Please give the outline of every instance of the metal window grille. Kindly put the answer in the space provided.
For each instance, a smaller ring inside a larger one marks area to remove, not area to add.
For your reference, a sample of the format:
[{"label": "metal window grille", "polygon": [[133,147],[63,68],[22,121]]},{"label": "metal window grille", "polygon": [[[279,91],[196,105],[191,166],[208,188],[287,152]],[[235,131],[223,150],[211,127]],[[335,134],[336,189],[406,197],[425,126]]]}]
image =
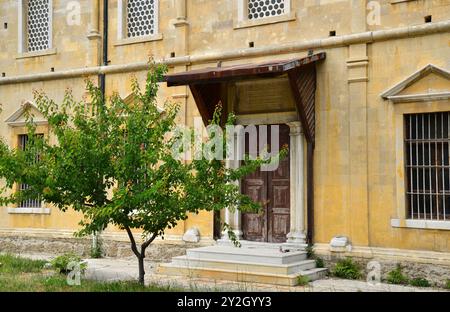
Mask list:
[{"label": "metal window grille", "polygon": [[[40,198],[39,196],[36,198],[31,198],[20,202],[20,208],[40,208],[42,207],[42,203]],[[25,150],[28,140],[28,135],[24,134],[25,135],[19,135],[19,145],[21,150]],[[20,191],[28,190],[29,189],[29,185],[25,184],[21,183],[23,184],[20,184]],[[36,161],[39,161],[39,157],[37,154]]]},{"label": "metal window grille", "polygon": [[50,48],[50,41],[49,37],[50,29],[50,7],[49,0],[29,0],[26,2],[27,28],[27,35],[28,51],[32,52],[45,50]]},{"label": "metal window grille", "polygon": [[282,15],[286,13],[286,1],[290,0],[248,0],[248,19],[251,20],[270,17]]},{"label": "metal window grille", "polygon": [[154,35],[156,33],[157,7],[156,0],[127,0],[127,37],[129,38]]},{"label": "metal window grille", "polygon": [[405,152],[408,218],[412,219],[427,220],[450,220],[450,112],[418,114],[405,115]]}]

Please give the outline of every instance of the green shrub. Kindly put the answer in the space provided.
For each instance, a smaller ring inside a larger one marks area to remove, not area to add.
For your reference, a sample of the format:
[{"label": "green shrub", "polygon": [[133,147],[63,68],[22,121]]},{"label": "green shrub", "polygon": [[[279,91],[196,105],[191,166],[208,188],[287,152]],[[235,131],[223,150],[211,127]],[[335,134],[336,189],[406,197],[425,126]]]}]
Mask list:
[{"label": "green shrub", "polygon": [[316,263],[316,267],[319,268],[324,268],[325,266],[324,260],[322,258],[318,257],[315,259]]},{"label": "green shrub", "polygon": [[449,289],[450,291],[450,279],[447,279],[445,283],[444,288]]},{"label": "green shrub", "polygon": [[55,258],[50,262],[52,266],[58,273],[67,274],[71,271],[68,267],[70,263],[74,262],[80,265],[81,272],[85,271],[87,267],[87,264],[83,262],[82,261],[80,257],[73,253],[66,253],[66,254],[59,256]]},{"label": "green shrub", "polygon": [[418,277],[420,278],[415,278],[410,281],[410,285],[412,286],[419,287],[431,287],[431,285],[430,283],[427,279],[423,278],[422,278]]},{"label": "green shrub", "polygon": [[338,261],[333,270],[332,273],[333,276],[346,279],[358,279],[362,277],[361,269],[358,264],[354,262],[351,258],[347,258]]},{"label": "green shrub", "polygon": [[313,245],[308,245],[305,249],[305,250],[307,253],[307,255],[308,259],[312,259],[315,258],[315,254]]},{"label": "green shrub", "polygon": [[96,239],[96,243],[91,245],[90,253],[90,257],[94,259],[98,259],[103,257],[103,244],[101,239],[100,236],[97,235]]},{"label": "green shrub", "polygon": [[97,247],[99,246],[95,247],[91,247],[90,253],[90,257],[93,259],[99,259],[103,257],[103,253],[101,247]]},{"label": "green shrub", "polygon": [[360,279],[362,276],[361,269],[358,264],[354,262],[351,258],[347,258],[338,261],[333,270],[332,273],[333,276],[345,279],[349,279],[353,280]]},{"label": "green shrub", "polygon": [[310,281],[309,277],[301,275],[297,277],[297,285],[300,286],[304,286],[308,285]]},{"label": "green shrub", "polygon": [[396,268],[388,273],[387,280],[388,283],[391,284],[404,285],[408,284],[409,281],[407,277],[402,273],[402,269],[400,265],[398,264]]}]

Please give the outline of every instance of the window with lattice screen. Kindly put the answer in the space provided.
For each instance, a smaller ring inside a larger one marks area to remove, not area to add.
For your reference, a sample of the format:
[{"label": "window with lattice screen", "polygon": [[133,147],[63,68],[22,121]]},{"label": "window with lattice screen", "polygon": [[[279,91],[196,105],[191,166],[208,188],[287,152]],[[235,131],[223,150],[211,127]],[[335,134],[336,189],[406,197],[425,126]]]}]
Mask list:
[{"label": "window with lattice screen", "polygon": [[127,0],[126,5],[126,38],[132,38],[146,36],[151,36],[157,34],[158,6],[158,0]]},{"label": "window with lattice screen", "polygon": [[50,24],[51,20],[50,16],[51,12],[51,0],[26,0],[24,4],[25,15],[26,37],[25,41],[28,52],[34,52],[46,50],[50,48]]},{"label": "window with lattice screen", "polygon": [[247,0],[247,16],[248,20],[252,20],[264,18],[274,17],[282,15],[289,13],[289,0]]}]

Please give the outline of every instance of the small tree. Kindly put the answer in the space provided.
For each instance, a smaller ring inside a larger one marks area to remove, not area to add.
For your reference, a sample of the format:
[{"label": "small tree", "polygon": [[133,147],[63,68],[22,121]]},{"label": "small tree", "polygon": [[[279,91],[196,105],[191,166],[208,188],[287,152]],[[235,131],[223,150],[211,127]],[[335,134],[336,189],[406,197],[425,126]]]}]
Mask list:
[{"label": "small tree", "polygon": [[[136,78],[132,82],[134,102],[130,104],[125,102],[115,93],[107,103],[97,86],[87,80],[87,90],[91,99],[90,103],[76,102],[68,90],[62,104],[58,105],[41,92],[35,92],[35,100],[40,111],[48,121],[51,135],[57,138],[58,145],[50,144],[49,139],[34,135],[35,128],[31,117],[29,122],[30,142],[26,151],[12,150],[0,143],[0,176],[6,180],[5,188],[10,188],[16,183],[24,183],[30,186],[26,191],[3,196],[2,202],[15,202],[34,196],[41,196],[45,202],[50,203],[65,211],[70,207],[83,214],[82,229],[76,234],[82,236],[103,230],[109,225],[114,225],[127,232],[132,250],[139,262],[139,282],[144,283],[144,261],[146,248],[159,236],[164,236],[165,230],[175,227],[180,220],[185,220],[189,213],[197,213],[201,210],[215,211],[230,207],[238,207],[242,210],[256,209],[260,206],[242,194],[233,182],[255,170],[265,161],[261,159],[251,160],[247,157],[244,165],[238,169],[228,169],[222,160],[201,158],[188,163],[173,154],[180,136],[175,130],[178,106],[167,102],[162,113],[158,108],[156,100],[158,84],[166,70],[164,66],[152,64],[147,77],[145,90],[141,91]],[[142,230],[142,245],[137,244],[133,230]],[[218,126],[221,112],[218,108],[211,123]],[[227,123],[234,123],[233,115],[229,115]],[[40,161],[32,161],[38,153]],[[208,140],[218,139],[211,135]],[[225,145],[226,137],[220,142]]]}]

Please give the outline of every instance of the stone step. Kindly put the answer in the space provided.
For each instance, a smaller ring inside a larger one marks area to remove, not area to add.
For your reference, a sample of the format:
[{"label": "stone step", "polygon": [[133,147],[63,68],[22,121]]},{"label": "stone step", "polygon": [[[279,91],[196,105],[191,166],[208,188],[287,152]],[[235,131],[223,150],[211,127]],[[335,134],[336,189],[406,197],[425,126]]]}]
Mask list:
[{"label": "stone step", "polygon": [[287,286],[294,286],[298,285],[298,276],[306,276],[311,281],[317,280],[326,276],[327,269],[312,269],[303,271],[293,274],[279,274],[265,273],[243,272],[237,272],[233,270],[206,268],[188,268],[170,263],[168,264],[161,264],[158,269],[158,274],[177,276],[181,276],[193,278],[206,278],[216,280],[227,280],[241,282],[247,282],[269,284]]},{"label": "stone step", "polygon": [[285,264],[293,264],[307,259],[307,253],[304,251],[294,251],[283,253],[278,250],[261,248],[240,248],[225,246],[210,246],[206,247],[191,249],[187,250],[187,257],[190,259],[197,259],[220,260],[243,262],[251,263],[268,264],[280,265]]},{"label": "stone step", "polygon": [[287,275],[296,273],[307,270],[314,269],[316,265],[314,260],[304,260],[288,264],[263,264],[260,262],[250,263],[252,262],[241,262],[237,260],[227,260],[205,259],[193,259],[186,256],[172,258],[172,264],[180,267],[193,268],[200,268],[221,269],[230,270],[238,272],[242,272],[265,273],[269,272],[275,274],[283,274]]},{"label": "stone step", "polygon": [[[239,242],[241,243],[242,248],[255,248],[274,249],[279,250],[281,247],[283,250],[298,251],[305,251],[308,245],[307,244],[289,243],[288,242],[284,243],[274,243],[260,242],[256,242],[244,240],[240,240]],[[234,246],[232,242],[228,239],[221,239],[216,242],[217,246],[225,246],[232,247]]]}]

